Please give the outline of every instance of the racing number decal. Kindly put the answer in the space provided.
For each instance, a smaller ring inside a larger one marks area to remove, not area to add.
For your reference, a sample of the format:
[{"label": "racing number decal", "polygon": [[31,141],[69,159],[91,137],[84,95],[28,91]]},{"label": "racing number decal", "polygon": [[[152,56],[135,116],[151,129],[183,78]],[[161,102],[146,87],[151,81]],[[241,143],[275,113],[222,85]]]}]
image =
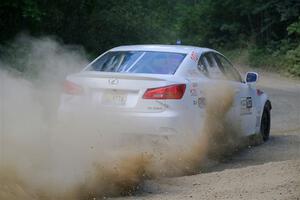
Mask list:
[{"label": "racing number decal", "polygon": [[252,108],[252,98],[250,97],[246,97],[246,107],[248,108]]},{"label": "racing number decal", "polygon": [[192,83],[190,91],[191,96],[197,96],[198,94],[197,90],[198,84],[194,82],[195,83]]},{"label": "racing number decal", "polygon": [[206,104],[206,100],[205,97],[199,97],[198,100],[198,105],[200,108],[204,108]]},{"label": "racing number decal", "polygon": [[193,105],[195,106],[199,105],[197,106],[202,109],[203,107],[204,109],[206,105],[206,101],[205,97],[200,97],[196,100],[193,100]]},{"label": "racing number decal", "polygon": [[252,101],[252,97],[245,97],[241,98],[241,115],[250,114],[252,113],[253,102]]}]

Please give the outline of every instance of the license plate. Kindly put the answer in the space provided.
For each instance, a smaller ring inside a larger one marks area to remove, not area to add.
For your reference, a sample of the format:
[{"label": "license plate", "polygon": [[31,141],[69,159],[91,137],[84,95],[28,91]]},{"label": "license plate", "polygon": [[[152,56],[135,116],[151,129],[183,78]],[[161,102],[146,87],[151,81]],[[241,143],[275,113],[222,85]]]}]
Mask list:
[{"label": "license plate", "polygon": [[102,98],[102,103],[106,105],[125,105],[127,100],[127,94],[122,93],[118,92],[107,92],[106,94],[105,92]]}]

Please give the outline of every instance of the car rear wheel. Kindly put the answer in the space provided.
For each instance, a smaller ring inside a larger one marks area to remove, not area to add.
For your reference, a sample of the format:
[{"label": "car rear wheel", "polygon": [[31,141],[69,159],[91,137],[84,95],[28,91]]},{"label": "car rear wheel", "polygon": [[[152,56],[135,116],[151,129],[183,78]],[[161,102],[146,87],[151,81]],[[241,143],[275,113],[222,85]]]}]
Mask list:
[{"label": "car rear wheel", "polygon": [[264,107],[264,108],[261,120],[261,125],[260,130],[262,137],[263,141],[267,141],[269,139],[270,131],[271,120],[270,109],[270,105],[269,107],[267,103]]}]

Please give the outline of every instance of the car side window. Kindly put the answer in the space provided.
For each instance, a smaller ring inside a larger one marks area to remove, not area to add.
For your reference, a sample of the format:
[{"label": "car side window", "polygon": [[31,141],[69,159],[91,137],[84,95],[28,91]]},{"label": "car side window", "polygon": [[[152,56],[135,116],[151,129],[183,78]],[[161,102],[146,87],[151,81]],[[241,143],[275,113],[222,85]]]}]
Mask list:
[{"label": "car side window", "polygon": [[199,71],[203,73],[205,76],[209,77],[208,68],[208,62],[204,56],[201,56],[198,62],[198,63],[197,67]]},{"label": "car side window", "polygon": [[203,62],[206,67],[207,67],[208,73],[210,78],[217,79],[222,79],[223,77],[222,71],[219,68],[217,62],[214,57],[212,53],[210,52],[206,53],[202,56],[202,58]]},{"label": "car side window", "polygon": [[216,59],[216,61],[220,69],[226,78],[230,80],[235,81],[242,82],[242,79],[239,73],[227,59],[223,56],[219,54],[214,54]]}]

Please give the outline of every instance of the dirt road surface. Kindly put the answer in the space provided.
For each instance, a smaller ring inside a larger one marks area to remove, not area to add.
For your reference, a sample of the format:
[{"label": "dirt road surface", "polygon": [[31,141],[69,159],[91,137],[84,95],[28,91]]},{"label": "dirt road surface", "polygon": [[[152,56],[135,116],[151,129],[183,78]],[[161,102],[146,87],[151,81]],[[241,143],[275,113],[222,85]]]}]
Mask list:
[{"label": "dirt road surface", "polygon": [[271,99],[273,107],[272,114],[272,121],[271,136],[269,141],[263,144],[253,147],[249,147],[238,152],[228,159],[211,167],[206,171],[196,175],[174,178],[166,178],[155,180],[147,181],[141,192],[135,196],[129,197],[123,197],[118,199],[143,199],[147,200],[168,199],[203,199],[207,200],[214,199],[262,199],[266,200],[273,199],[300,200],[300,81],[287,79],[276,74],[261,72],[261,78],[257,86],[268,93]]}]

